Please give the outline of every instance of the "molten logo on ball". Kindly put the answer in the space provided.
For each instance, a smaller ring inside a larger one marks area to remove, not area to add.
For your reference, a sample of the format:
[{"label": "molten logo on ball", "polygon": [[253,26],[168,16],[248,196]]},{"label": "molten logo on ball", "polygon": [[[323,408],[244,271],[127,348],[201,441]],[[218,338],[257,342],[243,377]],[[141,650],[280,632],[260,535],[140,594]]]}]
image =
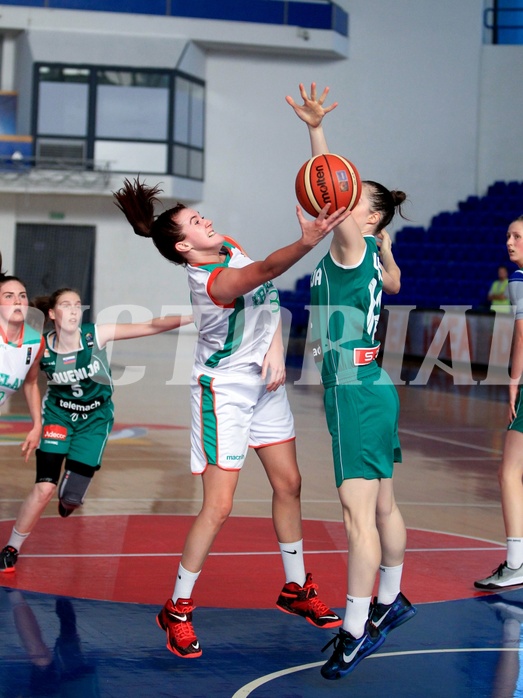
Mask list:
[{"label": "molten logo on ball", "polygon": [[331,198],[329,194],[329,190],[326,183],[324,168],[322,164],[318,164],[315,168],[317,174],[316,181],[316,185],[321,193],[322,200],[324,206],[328,203],[332,203]]},{"label": "molten logo on ball", "polygon": [[357,204],[361,194],[361,180],[358,172],[354,165],[345,158],[331,153],[327,153],[312,158],[301,166],[296,179],[296,195],[301,206],[312,216],[317,216],[326,204],[331,204],[329,211],[331,213],[338,209],[343,207],[351,209]]}]

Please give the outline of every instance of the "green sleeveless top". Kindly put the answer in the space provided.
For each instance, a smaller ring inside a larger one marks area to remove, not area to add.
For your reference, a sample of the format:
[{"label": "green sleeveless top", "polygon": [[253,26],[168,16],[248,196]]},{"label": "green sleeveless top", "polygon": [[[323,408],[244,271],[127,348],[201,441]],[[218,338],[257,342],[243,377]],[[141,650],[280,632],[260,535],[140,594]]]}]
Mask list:
[{"label": "green sleeveless top", "polygon": [[313,356],[321,373],[323,383],[326,387],[337,384],[354,382],[379,370],[375,357],[380,344],[374,339],[381,309],[382,277],[377,244],[373,236],[365,236],[366,249],[359,264],[348,267],[335,263],[329,251],[319,263],[311,277],[311,335]]},{"label": "green sleeveless top", "polygon": [[81,348],[77,351],[66,353],[58,353],[53,349],[56,336],[55,330],[45,334],[45,345],[44,354],[40,362],[40,368],[45,372],[48,381],[46,399],[53,398],[59,406],[68,407],[67,402],[82,405],[96,401],[103,403],[110,399],[113,392],[113,385],[110,368],[105,348],[100,348],[97,338],[96,327],[91,323],[81,324],[80,330],[81,336]]}]

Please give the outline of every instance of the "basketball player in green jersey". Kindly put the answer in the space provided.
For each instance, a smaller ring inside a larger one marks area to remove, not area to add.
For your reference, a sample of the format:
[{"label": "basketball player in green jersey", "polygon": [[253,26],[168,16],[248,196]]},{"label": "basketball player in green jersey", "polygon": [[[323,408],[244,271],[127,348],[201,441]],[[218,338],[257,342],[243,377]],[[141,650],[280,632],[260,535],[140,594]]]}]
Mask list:
[{"label": "basketball player in green jersey", "polygon": [[172,316],[157,318],[145,323],[95,324],[81,324],[82,312],[81,300],[77,292],[64,287],[56,291],[48,298],[36,300],[36,304],[54,324],[54,329],[45,334],[45,344],[39,366],[48,378],[48,388],[43,401],[43,430],[36,456],[36,480],[32,490],[22,505],[8,542],[0,553],[0,572],[13,572],[22,545],[34,527],[56,491],[64,458],[65,468],[58,490],[60,515],[66,517],[82,504],[94,473],[100,468],[103,454],[114,420],[114,408],[112,400],[113,384],[105,346],[110,341],[148,336],[175,329],[192,321],[192,316]]},{"label": "basketball player in green jersey", "polygon": [[523,214],[509,224],[506,234],[506,245],[510,261],[519,266],[510,276],[508,286],[511,306],[514,310],[514,337],[512,342],[510,366],[510,378],[508,394],[509,422],[505,438],[502,460],[498,472],[498,480],[500,485],[502,510],[506,536],[506,559],[485,578],[475,581],[474,586],[481,590],[497,591],[523,584],[523,519],[522,514],[523,492],[523,390],[521,385],[523,372]]},{"label": "basketball player in green jersey", "polygon": [[[333,654],[320,671],[325,679],[338,679],[352,671],[362,659],[376,650],[383,642],[387,633],[413,616],[416,610],[400,591],[400,586],[406,542],[406,529],[394,497],[392,478],[394,462],[402,461],[398,434],[399,399],[395,387],[376,361],[379,349],[375,336],[380,313],[382,289],[396,294],[400,287],[400,271],[393,258],[390,238],[385,230],[406,197],[403,192],[389,190],[375,182],[364,180],[361,197],[350,216],[335,228],[329,251],[316,267],[311,278],[311,336],[313,353],[321,371],[327,424],[331,435],[335,474],[349,545],[349,564],[347,605],[342,627],[328,646],[334,642]],[[304,105],[299,105],[289,96],[286,100],[308,127],[313,156],[329,152],[322,126],[323,117],[338,105],[323,106],[328,93],[328,87],[318,98],[314,82],[309,96],[302,84],[299,89]],[[378,571],[380,575],[378,596],[371,605],[373,588]]]}]

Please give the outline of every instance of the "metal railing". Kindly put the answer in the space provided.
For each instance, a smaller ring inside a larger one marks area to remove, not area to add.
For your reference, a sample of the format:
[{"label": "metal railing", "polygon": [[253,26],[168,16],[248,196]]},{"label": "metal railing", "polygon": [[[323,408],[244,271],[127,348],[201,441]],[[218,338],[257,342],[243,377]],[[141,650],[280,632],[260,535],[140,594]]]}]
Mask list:
[{"label": "metal railing", "polygon": [[91,189],[102,190],[106,188],[110,182],[111,170],[110,161],[97,161],[84,159],[66,158],[19,157],[15,154],[8,156],[4,155],[0,156],[0,189],[16,186],[30,186],[34,188],[44,188]]}]

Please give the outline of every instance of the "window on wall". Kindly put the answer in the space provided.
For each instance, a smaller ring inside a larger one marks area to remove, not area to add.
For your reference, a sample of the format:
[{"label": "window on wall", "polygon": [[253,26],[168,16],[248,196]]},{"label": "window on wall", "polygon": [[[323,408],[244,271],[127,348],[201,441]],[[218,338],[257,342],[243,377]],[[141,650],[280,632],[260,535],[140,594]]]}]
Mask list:
[{"label": "window on wall", "polygon": [[72,66],[45,64],[36,64],[35,71],[33,125],[37,159],[53,161],[59,165],[61,161],[89,167],[95,162],[107,162],[112,171],[169,174],[199,180],[203,180],[205,86],[203,82],[175,71],[163,71],[91,66]]},{"label": "window on wall", "polygon": [[182,77],[177,77],[175,81],[174,100],[173,141],[173,160],[175,168],[174,174],[185,172],[191,177],[197,178],[196,173],[203,171],[204,118],[204,86]]}]

